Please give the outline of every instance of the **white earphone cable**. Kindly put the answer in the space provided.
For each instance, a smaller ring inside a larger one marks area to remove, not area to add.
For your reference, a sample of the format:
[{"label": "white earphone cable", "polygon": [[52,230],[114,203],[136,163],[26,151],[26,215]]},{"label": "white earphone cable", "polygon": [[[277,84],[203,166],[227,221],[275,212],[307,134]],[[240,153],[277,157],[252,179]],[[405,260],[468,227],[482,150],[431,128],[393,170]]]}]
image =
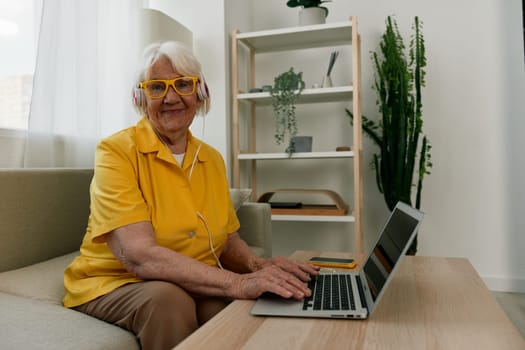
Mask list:
[{"label": "white earphone cable", "polygon": [[206,118],[203,116],[202,126],[201,135],[201,142],[198,147],[194,157],[192,163],[189,174],[189,179],[191,179],[194,168],[196,163],[197,157],[199,153],[202,146],[202,141],[204,138],[205,126],[205,122]]},{"label": "white earphone cable", "polygon": [[188,179],[191,180],[192,175],[197,159],[197,157],[200,151],[202,144],[203,143],[200,143],[194,156],[190,170]]},{"label": "white earphone cable", "polygon": [[204,225],[208,235],[210,249],[216,261],[218,266],[220,269],[224,269],[219,259],[216,254],[213,243],[212,238],[212,236],[206,221],[201,213],[197,211],[197,216],[200,218]]},{"label": "white earphone cable", "polygon": [[[209,244],[212,254],[216,261],[219,268],[224,269],[217,255],[216,254],[215,249],[213,243],[212,236],[207,223],[205,219],[201,213],[197,210],[197,215],[204,225],[208,235],[209,240]],[[197,161],[197,158],[202,146],[202,140],[197,149],[193,158],[188,178],[188,180],[191,180],[192,174]],[[203,115],[202,131],[201,140],[205,139],[204,138],[205,126],[205,119]],[[155,132],[163,144],[168,147],[160,135],[157,129],[154,126],[153,128]]]}]

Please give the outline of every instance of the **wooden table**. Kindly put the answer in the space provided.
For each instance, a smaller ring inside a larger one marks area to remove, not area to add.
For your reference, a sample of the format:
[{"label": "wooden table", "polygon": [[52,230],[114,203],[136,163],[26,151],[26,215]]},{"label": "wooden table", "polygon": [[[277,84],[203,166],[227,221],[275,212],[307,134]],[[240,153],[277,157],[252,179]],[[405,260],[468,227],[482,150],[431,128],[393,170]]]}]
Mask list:
[{"label": "wooden table", "polygon": [[[257,317],[249,314],[254,301],[236,300],[183,342],[175,349],[268,349],[272,350],[283,349],[419,349],[525,349],[525,341],[485,285],[469,261],[463,258],[405,257],[399,270],[373,315],[367,320],[311,319],[275,317]],[[321,252],[297,252],[291,257],[300,260],[307,260],[310,256],[322,254]],[[340,253],[330,256],[348,256]]]}]

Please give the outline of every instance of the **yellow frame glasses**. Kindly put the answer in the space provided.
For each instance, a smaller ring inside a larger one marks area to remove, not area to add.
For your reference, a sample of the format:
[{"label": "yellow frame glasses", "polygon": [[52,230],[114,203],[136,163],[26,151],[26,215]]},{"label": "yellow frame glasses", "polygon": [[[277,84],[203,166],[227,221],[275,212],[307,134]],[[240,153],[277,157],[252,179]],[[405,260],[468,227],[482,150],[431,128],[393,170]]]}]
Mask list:
[{"label": "yellow frame glasses", "polygon": [[190,76],[184,76],[169,80],[150,80],[144,81],[139,83],[139,87],[144,90],[146,94],[149,98],[156,99],[160,99],[165,97],[169,88],[172,87],[177,94],[181,96],[187,96],[192,94],[195,92],[197,83],[199,80],[199,78]]}]

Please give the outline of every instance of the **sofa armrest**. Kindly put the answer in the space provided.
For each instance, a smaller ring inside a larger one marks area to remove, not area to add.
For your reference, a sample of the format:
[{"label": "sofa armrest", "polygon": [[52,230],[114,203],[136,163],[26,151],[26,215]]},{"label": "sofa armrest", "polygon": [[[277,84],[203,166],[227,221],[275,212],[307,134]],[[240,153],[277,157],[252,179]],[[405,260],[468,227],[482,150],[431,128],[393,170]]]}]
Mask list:
[{"label": "sofa armrest", "polygon": [[271,209],[269,203],[246,202],[238,209],[237,213],[240,223],[239,235],[254,251],[258,255],[264,257],[272,257],[272,237],[271,214]]}]

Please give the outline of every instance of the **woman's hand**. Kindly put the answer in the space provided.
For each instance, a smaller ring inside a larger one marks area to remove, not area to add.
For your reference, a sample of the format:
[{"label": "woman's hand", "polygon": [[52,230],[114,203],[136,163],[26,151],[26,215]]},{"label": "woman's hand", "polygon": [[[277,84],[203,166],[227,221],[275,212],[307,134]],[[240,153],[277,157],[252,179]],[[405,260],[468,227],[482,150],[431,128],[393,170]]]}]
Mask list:
[{"label": "woman's hand", "polygon": [[252,273],[237,275],[237,280],[234,285],[233,296],[238,299],[254,299],[266,292],[271,292],[284,298],[293,298],[299,300],[311,295],[311,291],[307,288],[306,284],[293,275],[275,266],[269,266]]},{"label": "woman's hand", "polygon": [[234,293],[237,298],[244,299],[255,299],[265,292],[271,292],[285,298],[303,299],[306,296],[310,296],[311,292],[305,284],[310,280],[310,275],[317,275],[319,272],[319,268],[312,265],[292,261],[283,257],[275,257],[277,258],[262,259],[258,265],[255,272],[238,275],[238,280],[235,286],[236,290]]},{"label": "woman's hand", "polygon": [[300,279],[301,281],[306,282],[310,281],[310,275],[318,275],[320,268],[316,266],[310,264],[294,261],[284,257],[275,257],[273,258],[264,259],[258,266],[262,268],[270,266],[276,266]]},{"label": "woman's hand", "polygon": [[283,257],[278,257],[266,259],[255,255],[245,242],[239,237],[238,233],[232,233],[229,236],[220,258],[223,265],[226,269],[237,273],[235,277],[227,283],[228,287],[227,293],[235,298],[242,299],[253,299],[258,297],[265,292],[271,292],[286,298],[302,299],[312,293],[306,286],[306,282],[310,281],[310,276],[319,274],[319,267],[304,263],[293,261]]}]

